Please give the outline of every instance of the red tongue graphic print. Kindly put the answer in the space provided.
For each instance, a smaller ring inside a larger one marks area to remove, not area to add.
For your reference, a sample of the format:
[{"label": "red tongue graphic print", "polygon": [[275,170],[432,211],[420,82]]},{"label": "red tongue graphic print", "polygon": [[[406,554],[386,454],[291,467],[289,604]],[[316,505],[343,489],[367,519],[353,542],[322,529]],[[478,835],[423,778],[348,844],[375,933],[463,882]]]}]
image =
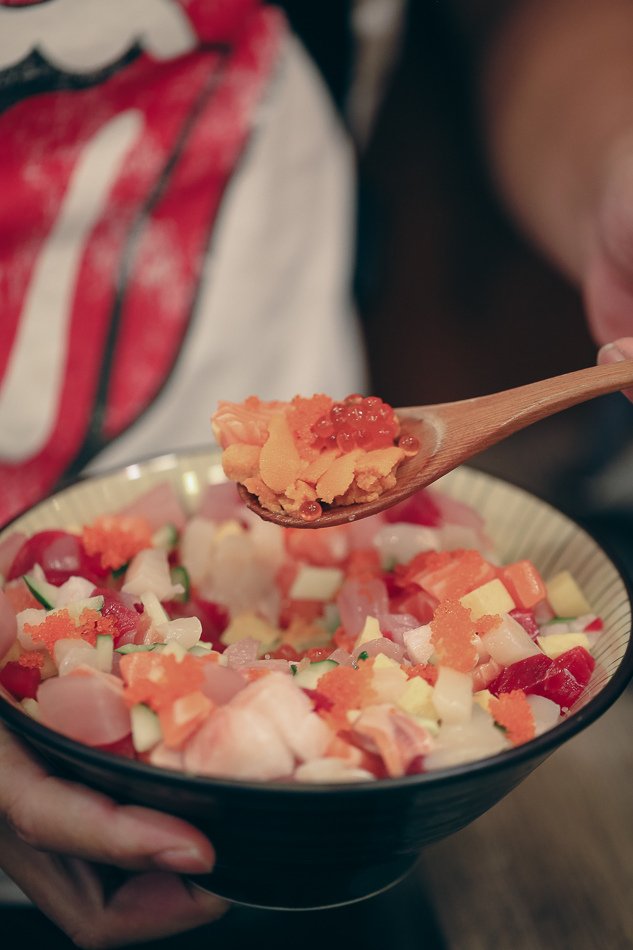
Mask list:
[{"label": "red tongue graphic print", "polygon": [[[42,437],[34,452],[0,465],[0,524],[54,488],[68,471],[78,471],[100,448],[136,420],[163,386],[174,364],[195,307],[202,266],[223,191],[247,141],[253,112],[273,71],[284,26],[278,11],[266,9],[251,13],[232,47],[202,47],[170,62],[156,62],[143,53],[97,86],[48,93],[24,99],[0,114],[0,176],[11,223],[0,241],[0,404],[9,387],[23,386],[25,400],[37,380],[9,378],[37,288],[45,287],[45,266],[67,267],[68,300],[51,300],[51,311],[63,329],[60,377],[49,405],[42,408]],[[73,221],[73,200],[81,194],[85,230],[74,257],[46,259],[47,246]],[[81,176],[91,170],[96,178],[93,190],[81,184]],[[107,174],[99,174],[104,152],[110,156]],[[42,364],[42,379],[49,371],[49,363]]]}]

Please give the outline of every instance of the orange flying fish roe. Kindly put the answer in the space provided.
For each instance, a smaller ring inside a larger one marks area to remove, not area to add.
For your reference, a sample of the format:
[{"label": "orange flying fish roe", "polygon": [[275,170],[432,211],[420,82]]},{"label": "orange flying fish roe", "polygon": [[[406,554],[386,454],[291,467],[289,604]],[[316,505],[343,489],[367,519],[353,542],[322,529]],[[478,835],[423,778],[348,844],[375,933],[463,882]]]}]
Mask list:
[{"label": "orange flying fish roe", "polygon": [[338,666],[324,674],[318,680],[317,691],[332,703],[332,707],[325,715],[326,719],[330,717],[339,724],[348,725],[346,715],[347,709],[356,709],[370,704],[375,699],[375,692],[371,684],[373,667],[373,659],[364,660],[357,668],[349,666]]},{"label": "orange flying fish roe", "polygon": [[406,669],[406,672],[409,679],[418,676],[422,678],[433,687],[437,680],[438,674],[438,670],[436,666],[430,663],[419,663],[421,664],[416,664]]},{"label": "orange flying fish roe", "polygon": [[31,668],[42,669],[44,662],[44,656],[43,652],[37,651],[22,652],[18,659],[18,664],[25,668]]},{"label": "orange flying fish roe", "polygon": [[501,694],[497,697],[491,697],[489,701],[489,710],[496,722],[505,729],[509,741],[516,746],[531,740],[535,735],[535,726],[533,713],[523,690],[515,690],[510,692]]},{"label": "orange flying fish roe", "polygon": [[85,608],[78,618],[74,618],[66,608],[47,615],[43,622],[39,624],[24,624],[24,631],[31,637],[34,642],[42,644],[52,657],[55,644],[60,639],[81,639],[94,646],[98,634],[116,634],[116,628],[112,619],[107,617],[103,618],[98,611]]},{"label": "orange flying fish roe", "polygon": [[440,665],[444,665],[461,672],[470,672],[476,665],[478,656],[476,648],[473,642],[473,637],[477,633],[477,629],[471,617],[470,611],[457,600],[447,599],[439,604],[430,623],[432,634],[432,643]]},{"label": "orange flying fish roe", "polygon": [[83,545],[90,556],[100,555],[102,568],[116,570],[128,563],[133,556],[142,550],[152,546],[152,531],[149,522],[143,517],[119,515],[106,515],[98,518],[90,525],[84,527],[82,535]]},{"label": "orange flying fish roe", "polygon": [[202,666],[196,657],[188,655],[179,660],[173,655],[153,654],[148,662],[124,663],[129,657],[122,658],[121,669],[124,678],[128,684],[124,690],[124,700],[129,707],[143,702],[157,712],[182,696],[200,689],[204,679]]},{"label": "orange flying fish roe", "polygon": [[503,618],[498,614],[486,614],[478,618],[474,624],[477,633],[482,636],[489,632],[500,624]]},{"label": "orange flying fish roe", "polygon": [[293,399],[287,413],[288,423],[294,439],[298,445],[300,453],[304,447],[311,447],[317,439],[311,427],[323,416],[327,415],[334,404],[332,399],[328,396],[323,394],[316,394],[309,398],[297,396]]}]

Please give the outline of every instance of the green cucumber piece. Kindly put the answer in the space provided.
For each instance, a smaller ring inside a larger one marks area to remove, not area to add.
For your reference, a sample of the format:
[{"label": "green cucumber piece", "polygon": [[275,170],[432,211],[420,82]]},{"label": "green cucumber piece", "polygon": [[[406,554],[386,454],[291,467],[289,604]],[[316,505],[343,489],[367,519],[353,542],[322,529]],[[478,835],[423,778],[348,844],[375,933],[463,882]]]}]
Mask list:
[{"label": "green cucumber piece", "polygon": [[149,750],[162,739],[162,732],[158,715],[147,705],[139,703],[131,707],[130,712],[133,745],[137,752],[144,752]]},{"label": "green cucumber piece", "polygon": [[180,602],[187,602],[190,598],[191,587],[189,574],[186,568],[182,565],[176,565],[172,567],[170,572],[172,584],[179,584],[183,586],[184,590],[182,594],[175,595],[173,599]]},{"label": "green cucumber piece", "polygon": [[161,604],[157,596],[153,592],[149,592],[141,596],[141,601],[145,611],[153,624],[158,626],[170,620],[169,616]]},{"label": "green cucumber piece", "polygon": [[201,642],[189,648],[187,652],[195,656],[208,656],[212,651],[212,645],[209,643]]},{"label": "green cucumber piece", "polygon": [[75,601],[67,605],[63,609],[68,610],[69,614],[74,617],[78,617],[84,609],[95,610],[99,612],[103,609],[104,603],[104,599],[103,595],[96,595],[94,596]]},{"label": "green cucumber piece", "polygon": [[50,584],[44,580],[38,580],[31,574],[25,574],[23,577],[24,582],[32,594],[42,606],[49,610],[54,608],[55,602],[58,592],[58,588]]},{"label": "green cucumber piece", "polygon": [[293,680],[295,684],[303,688],[311,689],[315,689],[319,680],[322,675],[338,666],[338,662],[327,659],[325,660],[317,661],[310,663],[310,665],[295,673]]},{"label": "green cucumber piece", "polygon": [[146,652],[153,651],[164,646],[162,643],[144,644],[127,643],[115,648],[114,652],[123,655],[139,652]]},{"label": "green cucumber piece", "polygon": [[158,529],[152,536],[152,546],[162,548],[168,550],[173,550],[177,545],[179,538],[179,533],[177,528],[173,524],[169,523]]}]

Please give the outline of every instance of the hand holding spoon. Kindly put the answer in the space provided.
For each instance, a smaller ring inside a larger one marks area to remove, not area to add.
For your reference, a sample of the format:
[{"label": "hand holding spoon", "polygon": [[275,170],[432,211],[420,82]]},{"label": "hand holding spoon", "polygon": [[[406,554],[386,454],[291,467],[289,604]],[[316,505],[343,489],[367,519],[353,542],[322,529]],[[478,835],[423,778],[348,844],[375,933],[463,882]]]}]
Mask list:
[{"label": "hand holding spoon", "polygon": [[264,519],[286,527],[318,528],[343,524],[375,514],[396,504],[486,449],[518,431],[551,415],[592,398],[633,386],[633,359],[576,371],[497,393],[449,403],[395,409],[401,425],[401,433],[416,437],[421,446],[417,454],[404,462],[397,468],[397,484],[373,501],[325,508],[319,517],[311,521],[304,520],[297,513],[273,512],[262,507],[257,498],[240,485],[239,492],[247,507]]}]

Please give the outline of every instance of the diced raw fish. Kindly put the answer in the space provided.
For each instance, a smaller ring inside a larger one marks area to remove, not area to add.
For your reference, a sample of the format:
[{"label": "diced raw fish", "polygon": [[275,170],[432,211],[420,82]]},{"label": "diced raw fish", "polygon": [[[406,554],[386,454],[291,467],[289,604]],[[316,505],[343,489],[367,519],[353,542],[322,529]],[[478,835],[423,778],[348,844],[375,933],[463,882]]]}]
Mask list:
[{"label": "diced raw fish", "polygon": [[15,642],[17,635],[17,621],[15,612],[9,600],[4,592],[0,588],[0,661],[7,654]]},{"label": "diced raw fish", "polygon": [[95,669],[99,669],[99,657],[95,647],[81,639],[64,638],[56,641],[54,648],[54,658],[60,676],[65,676],[71,673],[76,669],[83,666]]},{"label": "diced raw fish", "polygon": [[504,666],[510,665],[531,656],[537,656],[542,653],[538,646],[520,623],[508,615],[503,615],[502,622],[481,637],[484,646],[494,660]]},{"label": "diced raw fish", "polygon": [[553,727],[560,719],[560,707],[551,700],[539,695],[528,695],[527,701],[531,708],[534,720],[535,731],[535,735],[539,735]]},{"label": "diced raw fish", "polygon": [[425,759],[425,769],[431,770],[453,766],[473,761],[477,759],[496,754],[509,747],[502,731],[495,726],[493,719],[475,703],[470,720],[461,723],[442,725],[436,738],[436,746]]},{"label": "diced raw fish", "polygon": [[385,637],[380,637],[362,644],[355,648],[352,655],[355,661],[361,653],[366,653],[368,658],[382,654],[394,660],[399,664],[402,660],[405,652],[403,646]]},{"label": "diced raw fish", "polygon": [[172,525],[179,531],[185,526],[186,515],[181,501],[174,487],[169,482],[162,482],[149,489],[131,503],[120,510],[119,514],[128,516],[143,517],[150,525],[153,532],[166,525]]},{"label": "diced raw fish", "polygon": [[373,543],[380,555],[384,566],[395,562],[404,564],[411,560],[414,556],[424,551],[433,550],[440,550],[440,540],[439,529],[400,522],[386,524],[377,531]]},{"label": "diced raw fish", "polygon": [[431,527],[439,527],[442,522],[442,515],[440,507],[436,502],[434,494],[430,491],[424,489],[388,509],[385,514],[388,521],[393,522],[404,522]]},{"label": "diced raw fish", "polygon": [[179,771],[183,771],[185,767],[184,760],[184,756],[181,750],[168,747],[164,742],[160,742],[151,749],[147,755],[147,759],[149,763],[158,768],[162,768]]},{"label": "diced raw fish", "polygon": [[226,482],[215,485],[207,486],[202,492],[197,509],[197,515],[202,518],[218,522],[236,518],[241,518],[244,512],[244,507],[238,492],[236,482]]},{"label": "diced raw fish", "polygon": [[169,600],[183,592],[182,585],[172,583],[169,568],[167,551],[157,548],[145,548],[135,555],[130,563],[125,575],[125,582],[122,589],[124,593],[130,593],[140,597],[146,593],[154,593],[159,600]]},{"label": "diced raw fish", "polygon": [[325,722],[312,709],[312,703],[304,691],[295,685],[290,677],[281,673],[271,673],[252,683],[231,701],[231,706],[235,708],[248,708],[266,717],[269,722],[273,724],[289,749],[299,760],[304,761],[323,755],[332,737],[331,731]]},{"label": "diced raw fish", "polygon": [[26,535],[18,531],[14,531],[6,536],[0,543],[0,576],[7,577],[12,564],[18,552],[23,545],[26,539]]},{"label": "diced raw fish", "polygon": [[224,652],[224,656],[229,667],[238,669],[252,662],[257,659],[261,645],[259,641],[251,637],[246,637],[228,646]]},{"label": "diced raw fish", "polygon": [[129,712],[123,698],[123,685],[116,677],[82,667],[66,676],[49,678],[42,683],[36,695],[40,706],[40,719],[42,723],[68,737],[92,746],[108,745],[119,740],[131,732]]},{"label": "diced raw fish", "polygon": [[203,775],[230,778],[240,780],[271,780],[291,776],[295,762],[294,757],[273,723],[264,714],[250,707],[239,707],[229,704],[220,707],[200,728],[187,743],[183,751],[183,759],[186,770]]},{"label": "diced raw fish", "polygon": [[430,624],[427,624],[404,631],[403,636],[404,647],[409,658],[413,664],[424,663],[428,662],[433,652],[432,635]]},{"label": "diced raw fish", "polygon": [[297,767],[294,774],[294,779],[299,782],[304,783],[324,784],[331,783],[348,783],[371,780],[374,778],[373,774],[364,769],[352,766],[344,760],[334,757],[325,757],[312,760]]},{"label": "diced raw fish", "polygon": [[433,741],[428,731],[411,717],[398,711],[395,707],[389,704],[380,704],[366,707],[354,722],[352,729],[354,736],[363,742],[364,747],[371,752],[377,752],[381,757],[391,778],[405,775],[409,766],[417,757],[427,755],[433,747]]},{"label": "diced raw fish", "polygon": [[343,584],[337,596],[336,601],[340,616],[341,623],[350,637],[354,638],[358,636],[364,627],[366,618],[370,616],[379,618],[389,613],[389,600],[386,586],[384,582],[375,578],[351,578]]},{"label": "diced raw fish", "polygon": [[239,692],[247,686],[247,680],[236,670],[211,662],[206,662],[203,667],[203,682],[200,687],[201,691],[216,705],[223,705],[227,703]]}]

